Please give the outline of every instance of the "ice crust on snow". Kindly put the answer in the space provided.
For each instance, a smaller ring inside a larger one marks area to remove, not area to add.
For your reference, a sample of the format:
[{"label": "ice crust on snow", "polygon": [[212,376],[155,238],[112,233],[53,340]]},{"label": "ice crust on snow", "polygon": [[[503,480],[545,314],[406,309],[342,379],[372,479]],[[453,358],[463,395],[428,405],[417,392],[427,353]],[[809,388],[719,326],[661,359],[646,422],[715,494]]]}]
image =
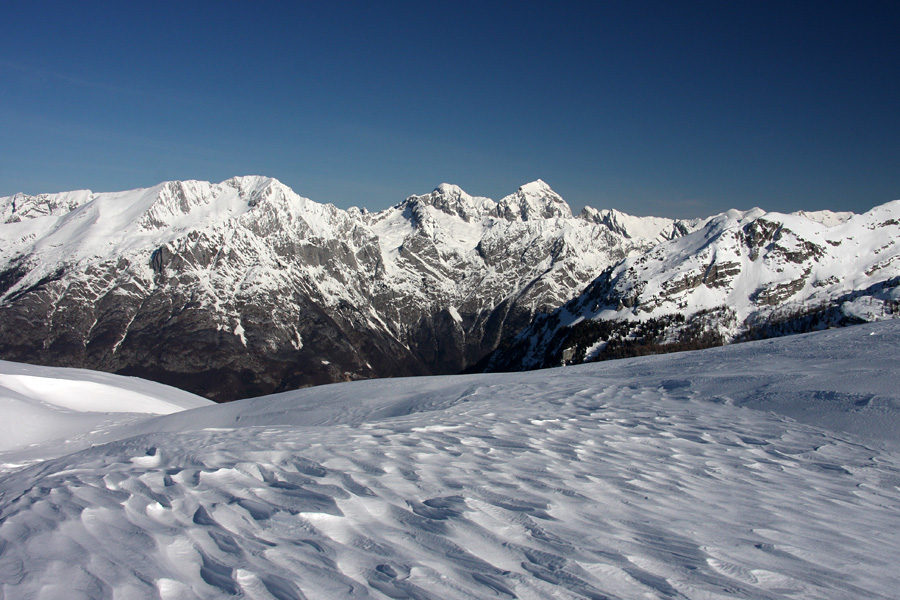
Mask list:
[{"label": "ice crust on snow", "polygon": [[[80,452],[44,451],[41,464],[22,467],[39,448],[0,453],[6,473],[0,480],[0,592],[3,598],[79,597],[84,598],[333,598],[346,596],[433,598],[892,598],[900,582],[893,558],[900,549],[900,444],[900,373],[893,351],[900,343],[900,322],[886,322],[689,353],[648,357],[528,373],[383,380],[333,385],[157,416],[138,415],[101,433],[86,424]],[[63,384],[7,392],[36,407],[62,395]],[[134,393],[140,381],[106,376],[103,382]],[[3,373],[37,378],[36,368],[3,364]],[[89,375],[58,369],[51,376],[76,383]],[[190,405],[171,389],[172,404]]]}]

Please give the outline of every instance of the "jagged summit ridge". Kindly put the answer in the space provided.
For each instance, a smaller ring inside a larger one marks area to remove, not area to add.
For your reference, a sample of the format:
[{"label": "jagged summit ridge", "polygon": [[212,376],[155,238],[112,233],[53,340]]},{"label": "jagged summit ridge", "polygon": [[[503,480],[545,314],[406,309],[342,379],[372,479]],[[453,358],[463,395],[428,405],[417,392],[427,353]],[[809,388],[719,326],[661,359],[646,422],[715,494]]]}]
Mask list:
[{"label": "jagged summit ridge", "polygon": [[654,240],[660,242],[673,239],[701,226],[707,220],[703,219],[696,219],[684,221],[658,217],[637,217],[612,209],[598,210],[588,206],[583,209],[578,217],[592,222],[603,225],[615,233],[628,237],[637,237]]},{"label": "jagged summit ridge", "polygon": [[413,207],[420,204],[433,207],[438,210],[452,216],[457,216],[468,222],[488,217],[495,213],[495,202],[489,198],[471,196],[458,186],[447,183],[443,183],[428,194],[419,196],[410,196],[402,205]]},{"label": "jagged summit ridge", "polygon": [[571,209],[564,199],[555,192],[541,179],[521,186],[515,193],[500,200],[498,207],[499,214],[508,220],[520,220],[524,221],[540,219],[559,218],[567,219],[572,217]]},{"label": "jagged summit ridge", "polygon": [[469,195],[458,186],[446,183],[442,184],[429,194],[409,197],[404,205],[424,204],[435,208],[450,215],[458,216],[468,222],[479,219],[500,218],[510,221],[523,221],[553,218],[572,218],[571,209],[564,199],[551,189],[549,185],[539,179],[533,182],[520,186],[516,192],[503,198],[498,203],[486,197],[478,197]]}]

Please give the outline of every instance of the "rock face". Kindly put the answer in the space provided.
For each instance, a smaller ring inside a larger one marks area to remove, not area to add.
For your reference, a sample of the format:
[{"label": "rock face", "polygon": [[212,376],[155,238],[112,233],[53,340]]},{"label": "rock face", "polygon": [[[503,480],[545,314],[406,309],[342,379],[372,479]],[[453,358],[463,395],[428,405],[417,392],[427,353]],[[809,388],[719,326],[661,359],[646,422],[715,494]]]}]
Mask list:
[{"label": "rock face", "polygon": [[217,184],[196,181],[168,182],[148,189],[99,194],[83,191],[35,196],[18,195],[0,199],[0,358],[41,364],[78,367],[142,376],[222,401],[347,379],[458,372],[480,361],[539,314],[556,308],[578,293],[604,269],[698,228],[702,222],[633,217],[616,212],[587,209],[575,218],[565,201],[539,180],[498,201],[468,195],[458,187],[444,184],[427,195],[413,196],[385,211],[342,210],[307,200],[272,178],[240,177]]},{"label": "rock face", "polygon": [[663,243],[645,253],[627,257],[606,270],[577,297],[550,314],[538,315],[530,325],[489,359],[490,370],[537,368],[631,355],[701,347],[750,338],[770,336],[900,316],[900,201],[893,201],[861,215],[827,212],[786,214],[766,213],[758,209],[745,212],[731,211],[708,220],[700,229]]}]

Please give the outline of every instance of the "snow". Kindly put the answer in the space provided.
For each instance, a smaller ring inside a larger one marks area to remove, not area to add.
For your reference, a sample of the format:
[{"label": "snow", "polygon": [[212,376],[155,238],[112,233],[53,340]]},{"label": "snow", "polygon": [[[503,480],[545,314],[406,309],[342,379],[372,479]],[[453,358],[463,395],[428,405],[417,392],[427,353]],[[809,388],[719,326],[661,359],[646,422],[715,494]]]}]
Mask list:
[{"label": "snow", "polygon": [[588,362],[595,358],[606,346],[608,342],[601,340],[599,340],[587,348],[585,354],[585,362]]},{"label": "snow", "polygon": [[[140,262],[149,262],[149,252],[182,237],[188,232],[218,227],[233,228],[236,221],[265,199],[279,202],[289,216],[314,222],[324,235],[330,229],[323,225],[336,210],[333,206],[317,204],[299,196],[276,180],[264,177],[249,176],[233,178],[219,184],[197,181],[179,181],[165,182],[150,188],[110,193],[93,194],[86,192],[45,195],[48,202],[55,206],[71,207],[69,212],[55,210],[47,214],[39,213],[22,221],[3,224],[5,247],[0,250],[0,258],[8,259],[20,254],[29,254],[45,266],[48,272],[64,264],[88,263],[103,259],[147,255]],[[28,275],[20,285],[31,283],[45,274],[43,269],[37,269]],[[0,198],[0,212],[10,210],[16,197]]]},{"label": "snow", "polygon": [[573,218],[570,206],[544,182],[539,179],[533,182],[520,186],[516,193],[502,198],[498,203],[499,210],[509,218],[519,219],[526,221],[538,219],[559,217],[565,219]]},{"label": "snow", "polygon": [[[161,415],[212,404],[207,400],[168,386],[137,379],[83,370],[34,366],[0,361],[0,453],[17,453],[30,446],[30,455],[41,456],[57,451],[56,444],[70,451],[90,444],[85,438],[92,434],[101,439],[115,426],[152,415]],[[32,458],[24,455],[14,460],[27,464]]]},{"label": "snow", "polygon": [[[582,217],[591,221],[605,224],[611,230],[630,237],[661,241],[670,237],[676,221],[667,218],[653,217],[639,217],[626,214],[614,209],[597,210],[586,206],[582,213]],[[692,223],[694,228],[700,223]]]},{"label": "snow", "polygon": [[[0,481],[0,598],[335,598],[352,596],[404,598],[893,598],[900,581],[894,559],[900,549],[900,442],[900,372],[894,350],[900,343],[900,323],[892,321],[688,353],[648,357],[527,373],[364,381],[326,386],[214,406],[169,388],[114,376],[0,363],[6,395],[20,403],[3,405],[4,422],[27,418],[25,407],[94,416],[106,404],[77,404],[85,382],[119,388],[134,413],[99,432],[93,424],[73,420],[68,436],[81,444],[68,448],[63,442],[0,452],[6,474]],[[159,416],[146,414],[152,400],[195,409]]]},{"label": "snow", "polygon": [[455,307],[448,307],[448,312],[453,320],[457,322],[457,323],[461,323],[462,322],[462,318],[461,316]]},{"label": "snow", "polygon": [[184,408],[160,398],[154,398],[116,386],[86,381],[61,380],[50,377],[26,375],[0,374],[0,385],[19,394],[32,397],[38,397],[43,402],[50,405],[80,412],[135,412],[157,414],[166,414],[182,410]]},{"label": "snow", "polygon": [[244,335],[245,331],[241,323],[237,323],[233,331],[234,335],[240,339],[242,344],[246,347],[247,345],[246,339]]},{"label": "snow", "polygon": [[804,211],[800,210],[792,214],[804,217],[807,219],[818,222],[828,227],[833,227],[839,224],[844,223],[855,215],[851,212],[836,212],[827,210],[815,211]]}]

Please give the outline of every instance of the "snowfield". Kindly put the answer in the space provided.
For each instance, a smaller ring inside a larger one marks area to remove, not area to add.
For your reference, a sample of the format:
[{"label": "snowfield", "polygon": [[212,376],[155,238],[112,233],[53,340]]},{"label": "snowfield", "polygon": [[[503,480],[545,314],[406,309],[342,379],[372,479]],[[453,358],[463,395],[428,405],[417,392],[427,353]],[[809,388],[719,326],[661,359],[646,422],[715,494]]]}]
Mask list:
[{"label": "snowfield", "polygon": [[[367,381],[334,385],[214,406],[176,390],[112,376],[0,363],[4,445],[0,461],[0,599],[71,598],[160,599],[240,597],[257,599],[412,598],[754,598],[895,598],[900,585],[900,446],[897,434],[900,416],[899,322],[885,322],[721,348],[525,373]],[[32,433],[13,444],[7,436],[28,420],[48,425],[43,441]],[[109,390],[121,386],[120,404]]]}]

